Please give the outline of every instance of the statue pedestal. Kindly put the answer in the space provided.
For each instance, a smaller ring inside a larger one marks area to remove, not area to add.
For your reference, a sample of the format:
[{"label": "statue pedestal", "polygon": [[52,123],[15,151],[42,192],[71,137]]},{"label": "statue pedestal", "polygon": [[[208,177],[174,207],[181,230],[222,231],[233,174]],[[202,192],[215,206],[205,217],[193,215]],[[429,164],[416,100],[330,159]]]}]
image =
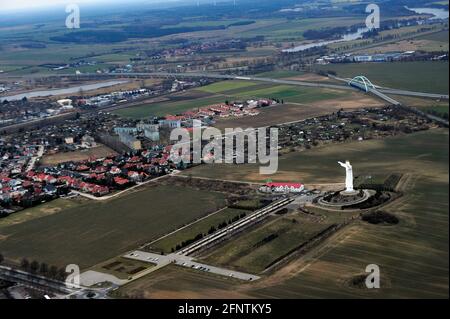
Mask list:
[{"label": "statue pedestal", "polygon": [[345,191],[341,191],[340,194],[340,195],[345,196],[354,196],[360,193],[358,192],[360,191],[355,190],[351,191],[343,190]]},{"label": "statue pedestal", "polygon": [[344,190],[342,191],[338,191],[334,193],[326,195],[318,199],[318,205],[324,207],[331,208],[340,209],[346,206],[349,206],[361,203],[367,200],[372,194],[367,190],[356,190],[348,192]]}]

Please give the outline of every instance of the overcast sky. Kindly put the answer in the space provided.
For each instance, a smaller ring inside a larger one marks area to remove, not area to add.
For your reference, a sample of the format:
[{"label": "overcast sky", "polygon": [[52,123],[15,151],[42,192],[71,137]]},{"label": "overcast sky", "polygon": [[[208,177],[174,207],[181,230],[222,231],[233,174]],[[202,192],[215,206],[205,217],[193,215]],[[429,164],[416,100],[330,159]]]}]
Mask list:
[{"label": "overcast sky", "polygon": [[[84,4],[104,4],[106,5],[111,4],[126,3],[131,1],[129,0],[67,0],[0,0],[0,12],[3,10],[13,10],[36,9],[49,7],[54,6],[60,6],[73,3],[80,5],[80,7]],[[139,2],[149,4],[154,3],[169,2],[175,2],[181,0],[133,0],[133,2]]]}]

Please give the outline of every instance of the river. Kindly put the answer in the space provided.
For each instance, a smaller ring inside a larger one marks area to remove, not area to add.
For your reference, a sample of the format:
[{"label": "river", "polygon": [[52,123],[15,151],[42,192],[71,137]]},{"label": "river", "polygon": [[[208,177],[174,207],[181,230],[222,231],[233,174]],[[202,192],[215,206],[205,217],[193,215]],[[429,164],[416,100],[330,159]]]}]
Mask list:
[{"label": "river", "polygon": [[440,19],[444,20],[449,18],[449,11],[447,11],[443,9],[435,8],[409,8],[407,7],[405,8],[416,13],[421,14],[428,14],[433,15],[433,17],[429,18],[429,20],[435,20]]},{"label": "river", "polygon": [[84,91],[88,91],[116,85],[121,84],[128,82],[123,80],[114,80],[112,81],[102,82],[93,84],[89,84],[77,86],[61,89],[56,89],[37,91],[32,91],[10,96],[6,96],[0,97],[0,102],[4,100],[13,101],[20,100],[24,98],[24,97],[28,98],[43,97],[51,96],[66,95],[70,94],[77,93],[81,90]]},{"label": "river", "polygon": [[[322,41],[304,44],[288,49],[282,50],[283,53],[291,53],[300,52],[311,48],[320,47],[335,43],[353,41],[362,38],[363,33],[367,32],[369,30],[366,28],[361,28],[356,32],[347,34],[343,36],[339,39]],[[409,10],[415,12],[419,14],[429,14],[434,16],[427,20],[448,19],[449,17],[449,12],[443,9],[435,8],[412,8],[404,7]]]},{"label": "river", "polygon": [[367,32],[369,28],[361,28],[356,31],[357,32],[347,34],[338,39],[316,42],[305,44],[300,45],[293,48],[283,50],[282,52],[285,53],[292,53],[299,52],[312,48],[324,46],[335,43],[344,42],[355,40],[362,38],[363,33]]}]

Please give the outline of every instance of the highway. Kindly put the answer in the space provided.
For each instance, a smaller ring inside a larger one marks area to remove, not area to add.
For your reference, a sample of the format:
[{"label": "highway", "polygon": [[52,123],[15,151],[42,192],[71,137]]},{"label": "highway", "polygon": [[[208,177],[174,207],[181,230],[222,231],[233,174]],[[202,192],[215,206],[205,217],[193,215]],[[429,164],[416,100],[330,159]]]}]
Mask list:
[{"label": "highway", "polygon": [[[22,76],[22,78],[65,77],[75,77],[79,78],[86,77],[119,77],[123,78],[130,77],[148,76],[161,77],[199,77],[215,79],[230,80],[234,80],[255,81],[288,85],[295,85],[309,87],[327,88],[331,89],[350,90],[359,90],[348,85],[331,84],[291,80],[276,79],[263,77],[245,76],[225,75],[221,74],[197,72],[187,73],[155,72],[134,72],[132,73],[103,73],[63,74],[33,74]],[[387,94],[403,95],[407,96],[431,98],[436,99],[449,99],[449,95],[443,94],[437,94],[394,89],[382,87],[376,87],[379,92]],[[17,76],[2,75],[0,78],[17,78]],[[336,77],[331,77],[348,83],[349,79],[344,79]]]},{"label": "highway", "polygon": [[382,99],[388,103],[392,105],[401,105],[401,103],[390,97],[386,95],[379,90],[371,88],[370,87],[369,92],[372,94]]},{"label": "highway", "polygon": [[[402,95],[406,96],[419,97],[437,99],[444,99],[448,100],[449,99],[449,95],[442,94],[428,93],[409,91],[407,90],[395,89],[374,85],[376,90],[377,91],[385,94]],[[342,78],[335,76],[331,75],[327,75],[331,78],[342,82],[348,83],[353,79],[347,78]],[[385,98],[380,96],[380,97],[384,99]],[[397,101],[393,100],[394,101],[398,103]]]},{"label": "highway", "polygon": [[382,88],[377,90],[381,91],[380,92],[388,94],[399,95],[416,97],[420,97],[436,99],[440,99],[449,100],[449,95],[441,94],[426,93],[410,91],[405,90],[401,90],[386,88]]}]

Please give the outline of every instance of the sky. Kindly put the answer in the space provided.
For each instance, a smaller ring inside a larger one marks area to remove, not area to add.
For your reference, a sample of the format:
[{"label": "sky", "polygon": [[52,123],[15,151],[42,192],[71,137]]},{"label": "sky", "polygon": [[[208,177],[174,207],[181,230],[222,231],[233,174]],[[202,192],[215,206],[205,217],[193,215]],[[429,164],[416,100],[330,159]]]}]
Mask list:
[{"label": "sky", "polygon": [[[37,9],[45,9],[46,7],[57,6],[62,6],[73,3],[81,6],[84,4],[117,4],[131,2],[126,0],[11,0],[0,0],[0,11],[4,10],[7,11],[14,10]],[[162,2],[169,2],[166,0],[136,0],[133,2],[140,2],[148,4]],[[179,0],[170,0],[172,3]]]}]

